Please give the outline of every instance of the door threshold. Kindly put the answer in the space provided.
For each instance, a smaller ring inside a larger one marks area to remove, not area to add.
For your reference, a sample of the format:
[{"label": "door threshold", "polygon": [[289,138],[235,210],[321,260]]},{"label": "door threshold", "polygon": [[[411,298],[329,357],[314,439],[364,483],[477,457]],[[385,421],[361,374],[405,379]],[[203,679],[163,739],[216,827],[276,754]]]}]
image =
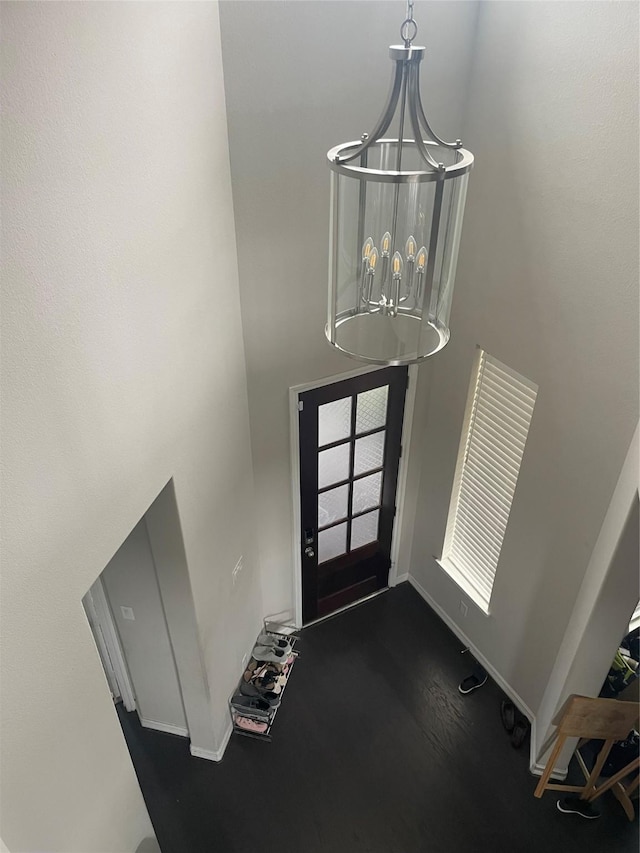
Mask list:
[{"label": "door threshold", "polygon": [[304,629],[318,624],[328,620],[375,598],[387,592],[390,588],[387,586],[351,603],[347,604],[333,612],[307,623],[303,624],[302,629]]}]

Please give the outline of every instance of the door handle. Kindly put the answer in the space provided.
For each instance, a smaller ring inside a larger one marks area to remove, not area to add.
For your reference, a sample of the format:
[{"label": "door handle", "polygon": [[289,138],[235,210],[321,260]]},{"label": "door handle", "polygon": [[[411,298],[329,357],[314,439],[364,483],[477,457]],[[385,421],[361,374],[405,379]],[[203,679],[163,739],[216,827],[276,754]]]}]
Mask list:
[{"label": "door handle", "polygon": [[310,547],[306,547],[304,552],[307,557],[311,558],[315,556],[315,553],[313,548],[309,546]]}]

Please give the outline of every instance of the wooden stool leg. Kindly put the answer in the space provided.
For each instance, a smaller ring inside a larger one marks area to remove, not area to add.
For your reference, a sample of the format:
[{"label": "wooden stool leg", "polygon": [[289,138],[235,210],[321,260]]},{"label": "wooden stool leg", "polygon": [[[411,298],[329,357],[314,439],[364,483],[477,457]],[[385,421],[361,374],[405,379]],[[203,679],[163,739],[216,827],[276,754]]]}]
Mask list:
[{"label": "wooden stool leg", "polygon": [[625,794],[630,795],[640,784],[640,776],[637,776],[625,789]]},{"label": "wooden stool leg", "polygon": [[620,782],[612,787],[612,791],[623,807],[629,821],[633,821],[635,818],[635,812],[634,805],[629,795],[637,788],[640,783],[640,776],[637,775],[635,779],[625,787]]},{"label": "wooden stool leg", "polygon": [[579,799],[586,800],[590,800],[593,789],[611,749],[615,742],[613,739],[609,739],[604,742],[603,747],[599,753],[593,768],[582,793]]},{"label": "wooden stool leg", "polygon": [[595,789],[589,799],[591,802],[610,789],[621,804],[629,821],[633,821],[635,817],[635,812],[633,804],[630,799],[629,795],[638,785],[640,778],[638,775],[625,787],[620,783],[624,778],[640,768],[640,758],[635,758],[613,776],[609,778],[607,782]]},{"label": "wooden stool leg", "polygon": [[544,771],[534,792],[534,797],[541,798],[551,775],[555,766],[555,764],[567,739],[566,735],[560,735],[546,764]]},{"label": "wooden stool leg", "polygon": [[[592,801],[611,788],[627,776],[640,767],[640,758],[636,758],[630,762],[594,791],[588,799]],[[630,793],[638,786],[639,778],[635,778],[625,789],[625,793]]]}]

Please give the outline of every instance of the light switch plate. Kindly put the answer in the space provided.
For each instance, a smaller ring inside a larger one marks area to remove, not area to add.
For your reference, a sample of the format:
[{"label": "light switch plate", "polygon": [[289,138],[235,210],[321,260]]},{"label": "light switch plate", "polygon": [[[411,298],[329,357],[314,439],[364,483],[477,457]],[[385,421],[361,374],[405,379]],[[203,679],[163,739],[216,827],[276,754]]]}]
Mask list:
[{"label": "light switch plate", "polygon": [[131,621],[135,621],[134,610],[130,607],[122,606],[120,607],[123,619],[129,620]]}]

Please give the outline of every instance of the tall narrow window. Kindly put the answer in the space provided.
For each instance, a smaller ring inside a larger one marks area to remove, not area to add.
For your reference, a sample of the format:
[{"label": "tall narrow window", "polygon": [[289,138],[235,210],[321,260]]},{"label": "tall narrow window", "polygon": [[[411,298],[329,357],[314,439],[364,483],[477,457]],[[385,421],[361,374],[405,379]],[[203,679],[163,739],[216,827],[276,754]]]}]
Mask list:
[{"label": "tall narrow window", "polygon": [[494,579],[514,494],[537,392],[537,386],[480,349],[476,369],[472,378],[453,488],[441,565],[477,604],[488,614]]}]

